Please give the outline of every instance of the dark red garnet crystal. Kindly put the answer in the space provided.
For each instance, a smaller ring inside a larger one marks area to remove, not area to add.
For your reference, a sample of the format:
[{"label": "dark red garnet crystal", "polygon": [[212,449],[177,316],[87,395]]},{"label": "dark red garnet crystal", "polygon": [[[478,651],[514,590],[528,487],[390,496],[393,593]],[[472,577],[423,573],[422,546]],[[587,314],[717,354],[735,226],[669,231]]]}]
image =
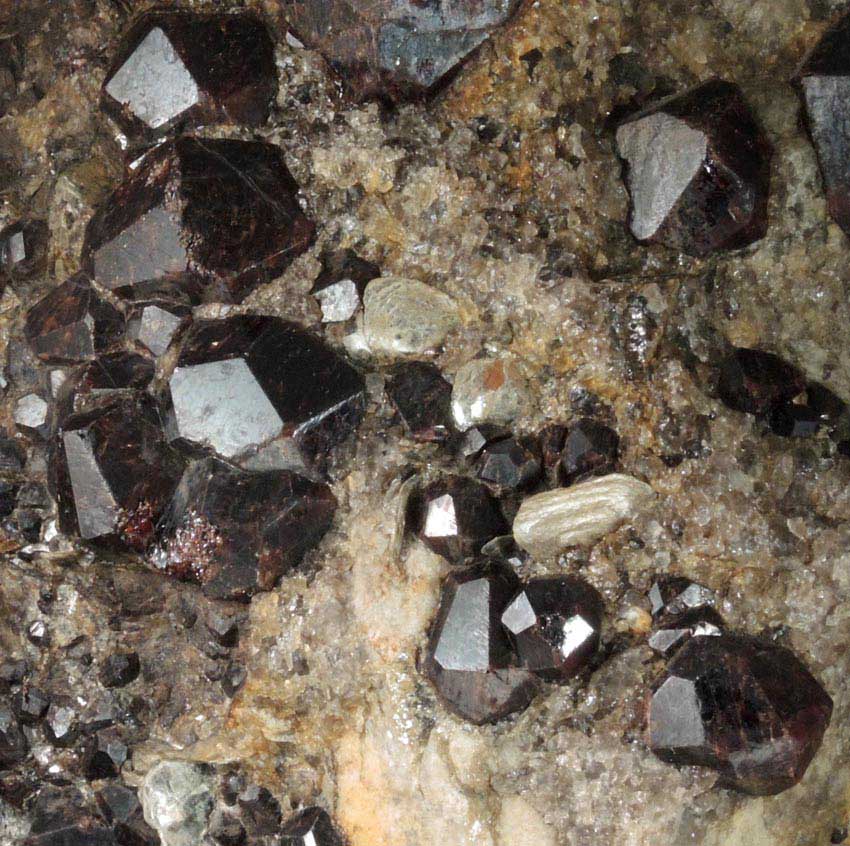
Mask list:
[{"label": "dark red garnet crystal", "polygon": [[337,503],[328,486],[286,470],[255,472],[243,471],[217,459],[207,458],[189,465],[158,528],[163,543],[150,555],[150,562],[157,569],[179,578],[200,582],[205,593],[213,598],[246,601],[257,592],[271,590],[281,576],[299,564],[306,552],[318,544],[332,523]]},{"label": "dark red garnet crystal", "polygon": [[308,458],[321,464],[326,451],[349,435],[357,426],[364,410],[365,390],[362,376],[343,357],[327,346],[323,340],[297,325],[274,317],[241,315],[215,320],[197,321],[183,336],[176,367],[168,379],[169,430],[172,437],[192,446],[208,448],[227,459],[245,457],[279,438],[292,439]]},{"label": "dark red garnet crystal", "polygon": [[433,363],[412,361],[399,364],[392,369],[386,384],[386,392],[399,414],[410,437],[418,441],[445,441],[453,432],[450,404],[452,387],[443,377],[439,369]]},{"label": "dark red garnet crystal", "polygon": [[745,635],[724,633],[717,636],[693,637],[675,655],[653,689],[648,710],[648,738],[653,752],[662,760],[676,764],[705,766],[717,771],[724,786],[755,795],[776,794],[793,786],[802,778],[819,747],[831,717],[833,701],[794,653],[778,645]]},{"label": "dark red garnet crystal", "polygon": [[131,140],[151,142],[171,131],[209,123],[259,125],[265,122],[277,90],[277,74],[272,40],[264,24],[253,14],[214,14],[169,10],[150,13],[142,17],[124,36],[103,85],[102,105]]},{"label": "dark red garnet crystal", "polygon": [[98,284],[134,301],[158,294],[169,285],[191,300],[239,302],[255,287],[276,277],[312,243],[315,226],[302,212],[297,196],[299,188],[287,168],[279,148],[266,142],[184,137],[155,148],[94,215],[87,228],[83,255]]},{"label": "dark red garnet crystal", "polygon": [[51,487],[58,504],[60,527],[65,534],[103,543],[114,543],[136,550],[144,550],[152,540],[155,525],[172,496],[181,475],[183,464],[179,456],[166,442],[156,410],[147,398],[139,396],[101,405],[92,411],[72,415],[65,420],[52,440],[49,457],[49,472]]},{"label": "dark red garnet crystal", "polygon": [[519,580],[510,567],[496,560],[486,560],[449,575],[443,583],[439,610],[431,629],[426,652],[421,662],[422,669],[448,707],[463,718],[477,724],[494,722],[527,707],[539,687],[535,675],[521,666],[501,618],[519,587]]},{"label": "dark red garnet crystal", "polygon": [[715,79],[660,102],[621,123],[617,133],[618,149],[627,166],[627,183],[631,198],[630,229],[638,241],[655,242],[700,257],[715,251],[740,248],[762,238],[766,231],[772,148],[736,85]]},{"label": "dark red garnet crystal", "polygon": [[522,587],[509,603],[501,618],[503,624],[512,636],[521,665],[549,681],[566,681],[580,672],[594,655],[599,647],[603,608],[601,596],[594,588],[582,579],[569,576],[534,578]]}]

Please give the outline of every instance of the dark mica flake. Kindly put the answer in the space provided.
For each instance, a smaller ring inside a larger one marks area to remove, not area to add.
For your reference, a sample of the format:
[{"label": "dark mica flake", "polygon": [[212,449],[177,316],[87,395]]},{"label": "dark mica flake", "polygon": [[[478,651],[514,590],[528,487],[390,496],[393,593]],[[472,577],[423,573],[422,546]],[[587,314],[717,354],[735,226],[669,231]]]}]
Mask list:
[{"label": "dark mica flake", "polygon": [[462,476],[447,476],[428,484],[420,491],[412,495],[408,507],[409,526],[432,551],[456,564],[460,564],[466,559],[479,553],[483,545],[494,538],[508,533],[508,527],[496,501],[482,483]]},{"label": "dark mica flake", "polygon": [[850,51],[847,46],[850,38],[850,14],[845,13],[827,30],[804,61],[794,81],[799,91],[804,107],[807,126],[815,147],[826,192],[829,213],[846,234],[850,234],[850,178],[846,164],[850,158],[850,71]]},{"label": "dark mica flake", "polygon": [[453,431],[451,411],[451,386],[443,377],[439,369],[431,363],[410,361],[401,363],[393,368],[386,383],[386,392],[401,418],[410,437],[418,441],[446,441]]},{"label": "dark mica flake", "polygon": [[345,840],[337,830],[330,817],[325,810],[319,807],[308,807],[299,812],[285,822],[281,829],[281,846],[344,846]]},{"label": "dark mica flake", "polygon": [[603,608],[601,596],[591,585],[576,576],[534,578],[525,584],[511,600],[501,617],[502,623],[511,634],[521,666],[550,681],[567,681],[581,671],[597,651],[599,645]]},{"label": "dark mica flake", "polygon": [[748,636],[724,633],[718,636],[691,638],[674,656],[660,680],[653,687],[648,716],[648,738],[653,752],[661,759],[674,764],[705,766],[718,772],[723,786],[754,795],[774,795],[799,783],[820,745],[832,713],[832,700],[799,659],[783,647]]},{"label": "dark mica flake", "polygon": [[175,130],[211,123],[226,123],[257,126],[265,123],[278,86],[273,43],[263,21],[251,14],[209,14],[178,11],[160,11],[143,16],[124,36],[103,85],[102,102],[104,108],[130,138],[136,141],[151,142]]},{"label": "dark mica flake", "polygon": [[136,170],[95,213],[86,230],[84,258],[99,285],[133,301],[156,296],[170,285],[190,300],[239,302],[255,287],[276,277],[312,243],[315,226],[302,211],[297,199],[299,188],[286,166],[280,148],[266,142],[184,137],[165,143],[151,151]]},{"label": "dark mica flake", "polygon": [[714,79],[684,93],[665,99],[623,122],[616,133],[619,152],[628,165],[627,182],[631,197],[630,225],[633,235],[641,242],[659,242],[674,249],[702,257],[715,251],[741,248],[763,237],[766,231],[772,148],[736,85]]},{"label": "dark mica flake", "polygon": [[177,577],[201,582],[205,593],[213,598],[246,601],[256,592],[271,590],[280,577],[298,565],[305,553],[317,545],[331,525],[337,502],[328,487],[289,471],[246,472],[214,459],[204,459],[193,463],[188,467],[159,526],[164,542],[150,557],[152,566]]},{"label": "dark mica flake", "polygon": [[280,6],[281,14],[299,40],[322,54],[332,67],[340,72],[341,81],[356,99],[377,98],[397,101],[420,97],[434,91],[496,28],[505,23],[518,6],[518,0],[460,0],[452,5],[419,3],[414,0],[378,0],[372,3],[351,4],[342,0],[296,0]]},{"label": "dark mica flake", "polygon": [[120,313],[97,293],[88,278],[83,274],[77,274],[55,288],[29,310],[25,321],[24,334],[32,350],[41,360],[52,363],[70,363],[86,361],[107,350],[122,338],[125,330],[124,321]]},{"label": "dark mica flake", "polygon": [[505,563],[490,560],[450,574],[443,583],[438,613],[430,631],[426,653],[420,666],[449,708],[460,716],[476,724],[491,723],[526,708],[539,688],[534,674],[521,667],[501,618],[508,604],[519,588],[519,579]]},{"label": "dark mica flake", "polygon": [[169,430],[172,437],[195,447],[209,448],[227,459],[243,456],[278,438],[292,438],[307,459],[320,463],[329,449],[346,438],[359,424],[365,405],[365,385],[362,377],[347,361],[316,336],[296,325],[273,317],[243,315],[217,320],[198,321],[190,328],[183,339],[177,365],[169,379]]},{"label": "dark mica flake", "polygon": [[52,440],[49,458],[49,475],[52,491],[58,503],[60,527],[65,534],[103,543],[115,543],[137,550],[144,550],[152,539],[154,527],[168,502],[179,480],[183,465],[179,456],[168,444],[162,431],[156,410],[148,400],[141,397],[108,404],[93,411],[69,416]]}]

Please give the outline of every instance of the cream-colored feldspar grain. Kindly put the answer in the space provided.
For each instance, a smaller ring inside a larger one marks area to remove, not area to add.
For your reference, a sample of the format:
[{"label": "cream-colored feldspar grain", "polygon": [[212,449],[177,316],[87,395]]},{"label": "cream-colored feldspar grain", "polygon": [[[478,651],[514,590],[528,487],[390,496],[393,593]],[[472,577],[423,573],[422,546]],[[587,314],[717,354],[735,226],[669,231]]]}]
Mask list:
[{"label": "cream-colored feldspar grain", "polygon": [[654,499],[655,493],[649,485],[633,477],[621,474],[611,474],[600,478],[592,479],[568,488],[559,488],[534,495],[524,500],[514,520],[513,529],[515,539],[522,547],[533,555],[541,557],[552,556],[571,546],[583,546],[592,544],[641,511]]},{"label": "cream-colored feldspar grain", "polygon": [[364,332],[368,346],[373,353],[392,355],[417,355],[433,350],[441,345],[450,331],[459,324],[458,308],[452,298],[432,287],[416,280],[399,277],[385,277],[371,281],[367,286],[364,297]]}]

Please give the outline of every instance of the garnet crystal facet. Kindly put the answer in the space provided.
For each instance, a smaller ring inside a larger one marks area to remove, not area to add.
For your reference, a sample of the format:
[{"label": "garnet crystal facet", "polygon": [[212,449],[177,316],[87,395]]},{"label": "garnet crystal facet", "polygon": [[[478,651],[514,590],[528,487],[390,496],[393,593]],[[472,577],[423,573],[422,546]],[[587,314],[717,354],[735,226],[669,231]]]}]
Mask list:
[{"label": "garnet crystal facet", "polygon": [[34,353],[42,360],[53,363],[79,362],[91,359],[98,353],[106,350],[122,337],[125,330],[123,318],[116,308],[102,298],[83,274],[79,274],[57,286],[28,311],[24,328],[24,333]]},{"label": "garnet crystal facet", "polygon": [[184,137],[155,148],[121,187],[100,207],[88,225],[83,252],[99,285],[135,300],[160,293],[167,282],[192,299],[232,302],[242,300],[253,287],[274,278],[311,244],[315,227],[302,211],[297,199],[298,187],[287,168],[279,147],[263,142]]},{"label": "garnet crystal facet", "polygon": [[507,20],[519,4],[517,0],[459,0],[455,2],[423,3],[416,0],[380,0],[368,3],[351,3],[346,0],[295,0],[281,6],[282,15],[299,39],[312,49],[318,50],[333,67],[341,72],[342,81],[356,98],[378,97],[396,101],[424,95],[431,91],[485,41],[491,32]]},{"label": "garnet crystal facet", "polygon": [[345,840],[336,829],[330,817],[324,809],[317,807],[307,807],[285,822],[281,829],[281,846],[344,846]]},{"label": "garnet crystal facet", "polygon": [[845,13],[825,33],[804,62],[795,80],[803,100],[807,125],[815,147],[826,191],[829,213],[846,234],[850,234],[850,172],[847,165],[850,158],[850,52],[847,47],[850,36],[850,14]]},{"label": "garnet crystal facet", "polygon": [[418,441],[445,441],[453,431],[450,406],[452,386],[444,379],[436,366],[427,362],[410,361],[398,364],[392,370],[386,385],[387,394],[398,412],[411,438]]},{"label": "garnet crystal facet", "polygon": [[630,228],[639,241],[656,242],[700,257],[717,250],[741,248],[765,236],[766,226],[772,147],[754,119],[738,87],[716,79],[659,103],[622,123],[617,132],[618,151],[628,165],[627,182],[631,198]]},{"label": "garnet crystal facet", "polygon": [[150,560],[154,567],[175,576],[200,582],[205,593],[215,598],[245,601],[258,591],[270,590],[281,576],[299,563],[306,552],[318,543],[331,525],[336,507],[336,500],[328,487],[289,471],[245,472],[215,459],[205,459],[193,463],[188,467],[158,528],[164,540],[162,546],[153,552]]},{"label": "garnet crystal facet", "polygon": [[165,439],[156,410],[146,398],[135,398],[107,404],[92,411],[73,415],[66,419],[52,441],[49,466],[51,485],[58,504],[60,526],[66,534],[91,541],[114,542],[141,551],[151,541],[155,524],[169,500],[180,478],[183,462]]},{"label": "garnet crystal facet", "polygon": [[613,429],[590,418],[584,418],[571,425],[566,435],[560,457],[559,474],[561,484],[569,485],[595,475],[604,475],[616,471],[619,451],[619,437]]},{"label": "garnet crystal facet", "polygon": [[209,448],[227,459],[243,456],[280,437],[292,438],[312,460],[354,431],[362,416],[365,396],[363,378],[351,365],[316,336],[294,324],[272,317],[242,315],[218,320],[199,321],[185,334],[176,367],[169,379],[170,416],[169,425],[173,437],[196,446]]},{"label": "garnet crystal facet", "polygon": [[458,476],[447,476],[431,483],[411,498],[409,512],[411,527],[431,550],[452,562],[458,564],[479,553],[483,545],[497,536],[506,534],[509,530],[497,503],[484,485],[472,479]]},{"label": "garnet crystal facet", "polygon": [[264,24],[252,14],[209,14],[175,11],[148,13],[123,38],[103,87],[103,106],[129,137],[142,141],[153,141],[171,130],[215,122],[255,125],[264,124],[277,89],[277,75],[272,41]]},{"label": "garnet crystal facet", "polygon": [[581,578],[565,576],[531,579],[514,597],[502,615],[501,621],[513,638],[521,665],[549,681],[565,681],[577,674],[595,653],[599,645],[603,606],[602,599],[596,590]]},{"label": "garnet crystal facet", "polygon": [[819,747],[832,713],[832,700],[799,659],[783,647],[745,635],[725,634],[690,639],[674,656],[661,679],[654,686],[648,713],[649,743],[654,753],[665,762],[710,767],[718,772],[723,785],[753,795],[776,794],[794,785],[801,779]]},{"label": "garnet crystal facet", "polygon": [[507,565],[496,561],[488,561],[450,574],[443,584],[438,615],[432,626],[422,668],[450,709],[471,722],[478,724],[493,722],[527,707],[537,690],[536,678],[530,671],[521,668],[501,618],[519,586],[518,578]]}]

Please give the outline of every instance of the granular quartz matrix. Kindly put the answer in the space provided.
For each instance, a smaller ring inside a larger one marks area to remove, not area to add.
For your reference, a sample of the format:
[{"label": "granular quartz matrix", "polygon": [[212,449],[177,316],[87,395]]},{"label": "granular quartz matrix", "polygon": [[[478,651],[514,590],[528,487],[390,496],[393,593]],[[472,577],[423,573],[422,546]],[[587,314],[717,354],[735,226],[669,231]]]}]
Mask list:
[{"label": "granular quartz matrix", "polygon": [[635,4],[621,0],[176,0],[0,0],[0,845],[5,846],[558,846],[813,846],[850,842],[850,443],[850,262],[849,9],[842,0]]}]

